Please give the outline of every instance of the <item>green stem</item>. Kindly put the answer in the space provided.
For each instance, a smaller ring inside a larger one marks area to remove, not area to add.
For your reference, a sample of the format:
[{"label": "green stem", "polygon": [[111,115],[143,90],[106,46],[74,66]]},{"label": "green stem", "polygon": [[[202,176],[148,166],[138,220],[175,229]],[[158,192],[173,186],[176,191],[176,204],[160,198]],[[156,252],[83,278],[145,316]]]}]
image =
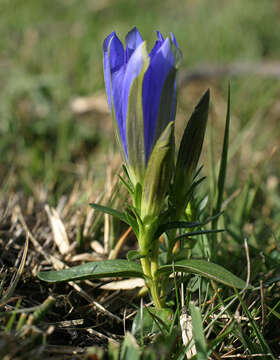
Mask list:
[{"label": "green stem", "polygon": [[[159,246],[158,241],[154,241],[149,232],[144,231],[140,234],[139,239],[140,252],[144,257],[140,259],[143,271],[147,278],[146,283],[150,290],[152,298],[154,302],[156,308],[162,308],[165,306],[165,302],[160,299],[159,292],[158,280],[156,276],[156,272],[158,268],[158,256]],[[152,240],[155,244],[151,251],[151,256],[149,256],[148,250],[148,244],[151,244]]]},{"label": "green stem", "polygon": [[[147,278],[146,283],[149,288],[150,289],[152,298],[154,302],[156,308],[163,308],[165,303],[160,299],[158,288],[158,282],[155,276],[155,270],[158,266],[158,264],[156,264],[149,259],[147,255],[146,257],[142,258],[141,259],[141,263],[143,271]],[[154,272],[153,274],[152,272],[152,267]]]},{"label": "green stem", "polygon": [[157,282],[156,280],[152,280],[149,286],[150,286],[151,294],[156,308],[161,309],[165,307],[165,302],[160,299],[158,288]]},{"label": "green stem", "polygon": [[140,259],[144,275],[148,278],[151,279],[152,275],[151,276],[150,262],[148,256],[146,256]]}]

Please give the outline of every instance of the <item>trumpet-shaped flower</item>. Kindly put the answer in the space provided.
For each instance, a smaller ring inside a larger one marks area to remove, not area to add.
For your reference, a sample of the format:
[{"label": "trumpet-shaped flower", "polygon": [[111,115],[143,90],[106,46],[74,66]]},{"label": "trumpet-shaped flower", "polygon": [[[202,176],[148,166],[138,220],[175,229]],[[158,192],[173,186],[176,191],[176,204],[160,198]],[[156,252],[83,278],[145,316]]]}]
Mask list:
[{"label": "trumpet-shaped flower", "polygon": [[174,121],[176,100],[176,71],[181,58],[181,54],[176,40],[173,34],[164,39],[160,32],[157,32],[158,38],[151,51],[147,52],[146,45],[137,29],[133,28],[126,36],[126,49],[114,31],[105,39],[103,46],[104,56],[104,74],[108,103],[113,116],[116,135],[122,150],[123,157],[127,164],[131,179],[134,184],[138,183],[143,184],[149,160],[158,140],[170,122]]}]

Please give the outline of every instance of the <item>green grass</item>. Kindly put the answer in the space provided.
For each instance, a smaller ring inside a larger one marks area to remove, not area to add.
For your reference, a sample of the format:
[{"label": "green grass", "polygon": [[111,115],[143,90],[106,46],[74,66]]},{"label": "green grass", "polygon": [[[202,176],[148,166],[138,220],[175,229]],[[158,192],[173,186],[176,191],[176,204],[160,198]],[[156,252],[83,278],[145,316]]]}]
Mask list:
[{"label": "green grass", "polygon": [[[105,321],[105,335],[122,342],[123,328],[117,321],[112,328],[107,312],[91,316],[87,301],[66,285],[50,287],[37,281],[34,274],[41,266],[51,268],[54,264],[45,258],[44,251],[71,265],[70,257],[84,253],[97,255],[89,246],[91,240],[109,240],[109,251],[126,229],[123,224],[111,219],[104,224],[103,217],[94,213],[88,228],[86,222],[91,217],[88,202],[100,202],[121,209],[126,200],[126,193],[118,186],[115,173],[119,173],[120,165],[109,116],[106,108],[78,116],[71,109],[70,102],[78,96],[103,96],[102,41],[114,29],[123,40],[128,30],[136,25],[151,47],[157,28],[164,33],[174,32],[184,55],[182,68],[187,69],[205,63],[214,63],[278,61],[280,53],[280,39],[279,6],[277,0],[236,0],[232,1],[212,0],[140,1],[132,0],[82,1],[76,0],[42,1],[1,0],[0,5],[0,81],[1,85],[0,114],[1,237],[0,246],[0,339],[0,357],[13,349],[8,358],[41,358],[51,351],[50,345],[81,346],[89,353],[104,352],[105,340],[93,342],[84,328],[88,325],[92,328]],[[275,359],[279,354],[279,290],[280,238],[279,153],[272,153],[280,138],[279,121],[279,102],[280,86],[278,80],[244,75],[233,79],[215,79],[189,84],[181,89],[178,108],[178,136],[194,105],[207,87],[211,88],[211,111],[202,161],[205,165],[203,172],[209,179],[200,187],[199,197],[209,196],[214,173],[218,173],[226,114],[227,81],[231,80],[231,118],[227,172],[222,208],[226,205],[225,213],[219,224],[227,233],[217,235],[217,262],[245,280],[247,275],[247,262],[243,239],[247,239],[250,258],[250,282],[256,287],[255,291],[240,295],[225,289],[220,293],[213,283],[207,283],[196,275],[188,284],[185,302],[193,301],[192,313],[197,331],[194,340],[196,346],[202,346],[198,359],[203,359],[206,344],[209,354],[224,354],[234,349],[237,354],[259,354],[272,352]],[[172,307],[176,315],[168,330],[154,337],[144,333],[138,342],[128,334],[123,347],[145,359],[157,359],[161,353],[163,359],[183,359],[186,349],[177,343],[180,305]],[[71,250],[71,256],[64,258],[54,251],[50,227],[43,206],[44,202],[58,207],[71,244],[79,241],[80,246]],[[15,205],[20,206],[29,229],[42,246],[41,250],[31,241],[23,275],[14,282],[12,278],[13,267],[18,268],[22,255],[26,234]],[[108,304],[104,301],[103,290],[96,290],[88,284],[80,284],[92,298],[121,318],[128,301],[125,294]],[[84,318],[83,330],[78,328],[78,339],[76,343],[64,328],[51,329],[51,324]],[[30,316],[36,314],[51,294],[57,301],[36,323]],[[210,247],[211,237],[201,239],[201,248]],[[139,300],[129,299],[129,310],[138,306]],[[111,353],[117,354],[119,347],[110,342]],[[67,337],[65,343],[59,345],[60,331]],[[125,248],[133,248],[135,244],[131,236]],[[210,215],[213,208],[210,201],[206,206]],[[127,330],[131,329],[132,319],[127,321]],[[165,346],[168,340],[173,346],[171,350]],[[102,349],[91,349],[91,345],[99,345]],[[81,358],[88,359],[89,355],[80,353]],[[23,326],[30,317],[30,327]],[[212,147],[212,162],[208,159]],[[181,291],[175,282],[177,294]],[[9,300],[4,296],[8,289]]]}]

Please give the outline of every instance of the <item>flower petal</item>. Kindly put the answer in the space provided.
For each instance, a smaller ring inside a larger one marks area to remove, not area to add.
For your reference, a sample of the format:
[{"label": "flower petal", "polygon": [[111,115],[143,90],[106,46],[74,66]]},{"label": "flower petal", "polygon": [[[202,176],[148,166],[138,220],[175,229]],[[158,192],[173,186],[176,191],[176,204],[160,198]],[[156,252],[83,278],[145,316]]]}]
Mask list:
[{"label": "flower petal", "polygon": [[171,39],[173,43],[177,48],[178,49],[179,49],[180,51],[179,46],[174,34],[171,32],[170,35]]},{"label": "flower petal", "polygon": [[141,35],[136,27],[134,27],[126,36],[125,41],[127,46],[126,49],[126,62],[128,62],[132,54],[135,50],[143,41]]},{"label": "flower petal", "polygon": [[142,42],[136,49],[131,56],[127,65],[123,81],[122,96],[123,113],[122,116],[126,124],[126,142],[129,164],[138,179],[143,178],[145,170],[145,157],[144,134],[143,112],[142,95],[143,79],[149,65],[149,56],[146,49],[146,43]]},{"label": "flower petal", "polygon": [[103,41],[103,55],[104,77],[107,96],[108,104],[111,111],[111,74],[118,70],[124,63],[124,49],[122,44],[114,31]]},{"label": "flower petal", "polygon": [[150,53],[150,54],[151,59],[154,55],[159,49],[162,45],[164,41],[164,39],[161,33],[157,30],[157,33],[158,39],[155,43]]},{"label": "flower petal", "polygon": [[112,73],[111,79],[112,87],[112,95],[113,107],[112,111],[114,117],[115,117],[118,128],[119,137],[120,145],[123,147],[126,158],[127,158],[127,154],[126,131],[126,120],[123,116],[123,106],[122,95],[123,83],[126,67],[124,64],[118,71]]},{"label": "flower petal", "polygon": [[[170,41],[168,37],[163,43],[159,49],[153,56],[148,70],[145,75],[143,86],[143,98],[144,120],[144,132],[145,144],[146,162],[149,159],[153,146],[157,139],[155,137],[162,91],[166,79],[171,70],[174,69],[175,57],[172,50]],[[162,121],[161,128],[165,128],[167,126],[168,122],[173,120],[173,118],[159,119]]]}]

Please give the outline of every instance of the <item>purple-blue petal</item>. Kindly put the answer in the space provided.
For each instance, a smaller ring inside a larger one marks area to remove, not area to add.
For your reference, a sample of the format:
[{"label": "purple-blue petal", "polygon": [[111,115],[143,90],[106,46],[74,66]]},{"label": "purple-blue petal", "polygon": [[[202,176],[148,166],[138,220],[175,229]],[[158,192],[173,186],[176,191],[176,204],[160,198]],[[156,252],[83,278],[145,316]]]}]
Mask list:
[{"label": "purple-blue petal", "polygon": [[116,71],[123,65],[125,60],[124,57],[124,49],[122,44],[114,31],[103,41],[103,55],[104,77],[107,96],[108,104],[111,111],[111,78],[112,74]]},{"label": "purple-blue petal", "polygon": [[126,62],[128,62],[132,54],[135,50],[143,41],[142,37],[137,28],[138,27],[134,27],[126,36],[125,40],[126,44]]},{"label": "purple-blue petal", "polygon": [[159,30],[155,31],[157,32],[158,39],[162,44],[164,42],[164,38],[160,31]]},{"label": "purple-blue petal", "polygon": [[150,57],[151,59],[154,55],[159,49],[162,45],[164,41],[164,39],[161,33],[157,30],[157,33],[158,39],[155,43],[151,51],[150,52]]},{"label": "purple-blue petal", "polygon": [[[127,129],[126,122],[134,119],[127,119],[128,100],[133,80],[140,74],[143,66],[143,40],[136,26],[126,35],[126,49],[125,51],[122,44],[114,31],[105,39],[103,44],[104,60],[104,77],[109,107],[114,114],[118,125],[120,139],[122,143],[125,155],[128,160],[127,137]],[[154,145],[157,140],[155,137],[159,135],[157,130],[165,128],[170,121],[174,120],[175,108],[176,82],[174,83],[173,100],[172,108],[167,116],[162,116],[159,120],[159,108],[164,84],[167,77],[170,72],[176,65],[181,56],[180,50],[175,37],[171,32],[170,38],[164,39],[161,33],[157,31],[157,39],[149,55],[150,59],[150,63],[144,77],[142,92],[143,111],[144,123],[144,139],[146,162],[148,161]],[[162,121],[158,128],[157,120]]]},{"label": "purple-blue petal", "polygon": [[174,34],[172,32],[170,33],[171,39],[172,41],[177,48],[178,49],[180,50],[179,46]]},{"label": "purple-blue petal", "polygon": [[126,68],[125,64],[117,71],[113,73],[111,78],[112,86],[112,96],[115,115],[118,124],[120,139],[121,140],[126,157],[127,157],[127,153],[126,130],[126,120],[123,116],[123,102],[122,98],[123,82],[125,74]]},{"label": "purple-blue petal", "polygon": [[[128,100],[131,86],[134,79],[138,76],[139,76],[142,70],[143,64],[143,46],[139,45],[133,53],[130,58],[129,61],[126,66],[125,73],[123,78],[122,89],[121,99],[122,103],[122,115],[123,123],[125,124],[123,128],[125,132],[125,140],[126,138],[126,125],[128,105]],[[127,144],[125,141],[126,150],[127,152]],[[133,122],[133,119],[128,120]]]},{"label": "purple-blue petal", "polygon": [[[156,53],[155,53],[151,59],[150,65],[145,75],[143,85],[143,100],[144,122],[144,133],[145,145],[146,161],[148,161],[150,155],[155,141],[155,135],[157,124],[160,103],[163,86],[166,79],[170,71],[174,66],[175,58],[171,48],[170,40],[167,38]],[[165,126],[173,119],[166,119],[168,120]]]},{"label": "purple-blue petal", "polygon": [[107,36],[103,43],[103,61],[104,75],[105,85],[107,97],[108,104],[111,111],[111,79],[111,73],[109,57],[108,50],[109,52],[109,45],[110,41],[115,35],[115,33],[112,33],[108,36]]}]

